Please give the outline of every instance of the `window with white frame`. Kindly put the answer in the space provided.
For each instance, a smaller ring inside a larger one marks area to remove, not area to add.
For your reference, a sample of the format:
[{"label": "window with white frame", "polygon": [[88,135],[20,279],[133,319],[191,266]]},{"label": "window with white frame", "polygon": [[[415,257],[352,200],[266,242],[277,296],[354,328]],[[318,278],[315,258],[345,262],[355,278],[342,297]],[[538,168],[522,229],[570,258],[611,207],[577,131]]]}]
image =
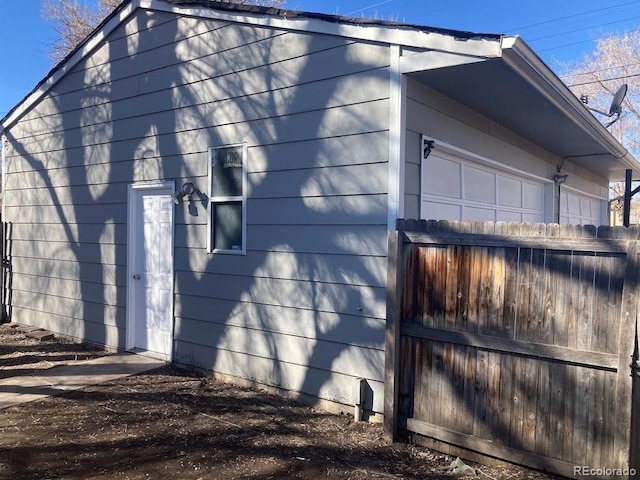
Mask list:
[{"label": "window with white frame", "polygon": [[236,144],[209,148],[209,199],[210,203],[209,218],[208,252],[216,252],[242,254],[246,253],[246,166],[247,150],[245,144]]}]

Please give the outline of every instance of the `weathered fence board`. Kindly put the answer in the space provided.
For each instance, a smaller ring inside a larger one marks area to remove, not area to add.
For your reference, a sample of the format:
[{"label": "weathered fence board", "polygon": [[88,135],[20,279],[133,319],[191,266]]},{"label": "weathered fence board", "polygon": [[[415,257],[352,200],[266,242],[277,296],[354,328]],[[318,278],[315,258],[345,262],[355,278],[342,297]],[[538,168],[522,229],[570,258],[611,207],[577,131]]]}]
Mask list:
[{"label": "weathered fence board", "polygon": [[394,355],[387,351],[387,373],[395,372],[394,381],[386,386],[386,417],[395,419],[386,426],[392,437],[398,427],[449,444],[509,460],[518,458],[523,464],[573,477],[573,464],[622,469],[635,464],[637,448],[630,434],[630,425],[638,419],[632,409],[632,381],[629,366],[634,347],[639,267],[636,229],[498,223],[413,221],[413,231],[405,231],[402,226],[390,235],[389,311],[387,339],[393,341]]}]

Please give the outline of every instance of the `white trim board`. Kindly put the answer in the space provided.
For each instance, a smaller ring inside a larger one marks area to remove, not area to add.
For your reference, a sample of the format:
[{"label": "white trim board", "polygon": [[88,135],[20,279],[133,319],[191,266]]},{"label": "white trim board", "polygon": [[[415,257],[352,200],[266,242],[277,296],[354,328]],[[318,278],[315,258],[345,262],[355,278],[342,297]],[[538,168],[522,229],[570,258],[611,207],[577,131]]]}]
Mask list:
[{"label": "white trim board", "polygon": [[[132,350],[135,345],[134,315],[135,311],[134,304],[135,300],[134,289],[130,282],[133,275],[133,269],[136,264],[135,260],[135,246],[132,240],[136,238],[137,232],[140,226],[136,224],[134,220],[135,208],[134,195],[139,192],[148,191],[158,191],[165,192],[168,196],[175,192],[175,181],[152,181],[150,182],[138,182],[129,185],[127,195],[127,234],[126,243],[127,261],[126,272],[127,276],[126,293],[125,326],[125,350]],[[173,255],[175,240],[175,227],[171,234],[171,255]],[[163,359],[170,362],[172,352],[169,352],[168,358]],[[175,210],[172,217],[175,223]],[[173,310],[175,303],[172,298]]]},{"label": "white trim board", "polygon": [[390,82],[389,135],[388,182],[388,212],[387,225],[389,230],[396,230],[396,219],[404,217],[405,170],[406,126],[407,79],[399,70],[400,48],[396,46],[390,46]]}]

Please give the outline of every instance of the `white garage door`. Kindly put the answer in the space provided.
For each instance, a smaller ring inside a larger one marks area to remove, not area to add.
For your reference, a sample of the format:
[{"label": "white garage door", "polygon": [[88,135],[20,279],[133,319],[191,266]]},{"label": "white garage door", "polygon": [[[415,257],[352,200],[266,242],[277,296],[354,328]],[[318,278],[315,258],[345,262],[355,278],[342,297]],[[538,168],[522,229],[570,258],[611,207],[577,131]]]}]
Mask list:
[{"label": "white garage door", "polygon": [[484,165],[469,161],[443,152],[433,151],[422,164],[421,218],[425,219],[448,220],[540,222],[544,222],[544,185],[534,180],[524,179],[512,174]]},{"label": "white garage door", "polygon": [[606,208],[606,200],[597,198],[565,187],[561,187],[560,206],[560,223],[566,224],[583,225],[593,225],[598,226],[607,224],[603,217],[603,212]]}]

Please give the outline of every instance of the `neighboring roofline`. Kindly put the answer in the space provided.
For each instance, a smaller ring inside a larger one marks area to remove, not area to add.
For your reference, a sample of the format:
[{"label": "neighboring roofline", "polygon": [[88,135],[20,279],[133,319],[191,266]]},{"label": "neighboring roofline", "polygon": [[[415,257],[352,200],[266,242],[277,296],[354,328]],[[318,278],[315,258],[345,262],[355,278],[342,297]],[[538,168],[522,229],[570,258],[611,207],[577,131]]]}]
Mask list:
[{"label": "neighboring roofline", "polygon": [[628,150],[624,148],[602,124],[581,102],[562,81],[526,43],[517,36],[502,38],[502,57],[507,64],[511,68],[527,81],[561,111],[570,118],[581,128],[611,154],[627,167],[633,169],[636,173],[640,173],[640,164]]},{"label": "neighboring roofline", "polygon": [[501,34],[484,34],[376,20],[361,19],[324,14],[218,2],[206,2],[195,0],[131,0],[122,3],[75,49],[49,72],[42,81],[0,120],[0,134],[41,98],[68,72],[84,59],[106,37],[139,8],[174,13],[180,15],[243,23],[266,27],[339,36],[378,43],[385,43],[467,55],[471,54],[490,58],[500,56]]}]

